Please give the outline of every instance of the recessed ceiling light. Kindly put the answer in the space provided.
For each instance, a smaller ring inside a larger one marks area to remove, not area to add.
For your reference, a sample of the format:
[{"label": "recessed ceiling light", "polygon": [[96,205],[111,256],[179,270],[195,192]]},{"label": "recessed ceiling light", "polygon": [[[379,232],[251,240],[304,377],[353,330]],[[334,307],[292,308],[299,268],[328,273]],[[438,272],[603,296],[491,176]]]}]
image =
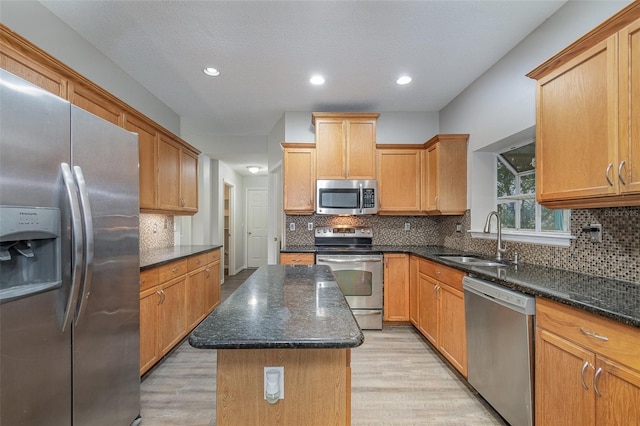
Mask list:
[{"label": "recessed ceiling light", "polygon": [[319,75],[315,75],[311,77],[310,82],[311,84],[315,85],[319,85],[324,84],[325,80],[324,77],[323,77]]},{"label": "recessed ceiling light", "polygon": [[215,68],[211,67],[207,67],[203,69],[203,72],[207,75],[216,77],[220,75],[221,74],[219,70]]},{"label": "recessed ceiling light", "polygon": [[398,78],[396,82],[400,85],[404,85],[410,83],[412,80],[412,78],[408,76],[402,76]]},{"label": "recessed ceiling light", "polygon": [[247,166],[247,168],[252,174],[256,174],[260,169],[260,167],[258,166]]}]

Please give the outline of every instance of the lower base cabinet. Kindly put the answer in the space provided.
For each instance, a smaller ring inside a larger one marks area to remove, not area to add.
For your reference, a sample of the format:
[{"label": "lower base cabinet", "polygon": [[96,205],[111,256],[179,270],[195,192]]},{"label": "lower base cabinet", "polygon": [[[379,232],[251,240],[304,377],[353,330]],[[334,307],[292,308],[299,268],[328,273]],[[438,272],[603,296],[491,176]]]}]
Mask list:
[{"label": "lower base cabinet", "polygon": [[536,386],[535,407],[536,425],[640,425],[640,358],[637,353],[640,346],[640,330],[544,299],[536,299],[536,359],[535,378]]},{"label": "lower base cabinet", "polygon": [[465,320],[464,297],[462,285],[462,279],[466,273],[423,259],[419,259],[417,270],[410,274],[418,282],[414,284],[413,297],[417,297],[417,303],[414,324],[427,340],[432,343],[449,362],[466,378],[467,373],[466,327]]},{"label": "lower base cabinet", "polygon": [[200,323],[220,302],[220,248],[212,251],[196,255],[155,268],[142,271],[140,277],[140,375],[144,374]]}]

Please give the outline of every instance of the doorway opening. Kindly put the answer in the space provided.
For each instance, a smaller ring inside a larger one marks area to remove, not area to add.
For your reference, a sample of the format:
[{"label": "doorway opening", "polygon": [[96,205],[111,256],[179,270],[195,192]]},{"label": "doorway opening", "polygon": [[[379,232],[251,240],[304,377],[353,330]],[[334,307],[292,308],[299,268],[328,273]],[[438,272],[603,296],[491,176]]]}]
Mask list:
[{"label": "doorway opening", "polygon": [[232,207],[231,200],[231,192],[232,186],[226,183],[224,185],[224,218],[223,241],[223,252],[224,258],[223,262],[224,268],[224,275],[225,277],[229,275],[229,262],[231,240],[231,224],[232,220],[231,211]]}]

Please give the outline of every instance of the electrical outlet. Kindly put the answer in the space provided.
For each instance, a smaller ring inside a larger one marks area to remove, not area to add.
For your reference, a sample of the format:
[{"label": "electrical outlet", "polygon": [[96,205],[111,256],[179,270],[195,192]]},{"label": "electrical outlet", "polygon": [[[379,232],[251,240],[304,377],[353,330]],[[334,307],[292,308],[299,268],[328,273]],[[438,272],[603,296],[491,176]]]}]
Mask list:
[{"label": "electrical outlet", "polygon": [[155,223],[153,223],[152,229],[153,233],[157,233],[158,225]]},{"label": "electrical outlet", "polygon": [[295,222],[294,224],[293,222],[289,224],[289,230],[291,231],[295,231]]},{"label": "electrical outlet", "polygon": [[311,222],[309,222],[307,228],[310,231],[312,231],[314,226],[313,227],[313,223]]},{"label": "electrical outlet", "polygon": [[462,224],[460,223],[456,223],[456,231],[457,233],[461,233],[462,231]]},{"label": "electrical outlet", "polygon": [[268,403],[273,404],[284,398],[284,366],[274,366],[270,367],[264,366],[264,398]]},{"label": "electrical outlet", "polygon": [[409,231],[411,228],[411,226],[409,222],[405,222],[404,226],[404,230],[407,231]]},{"label": "electrical outlet", "polygon": [[592,228],[591,237],[591,242],[596,243],[602,243],[602,225],[600,224],[590,224],[591,230]]}]

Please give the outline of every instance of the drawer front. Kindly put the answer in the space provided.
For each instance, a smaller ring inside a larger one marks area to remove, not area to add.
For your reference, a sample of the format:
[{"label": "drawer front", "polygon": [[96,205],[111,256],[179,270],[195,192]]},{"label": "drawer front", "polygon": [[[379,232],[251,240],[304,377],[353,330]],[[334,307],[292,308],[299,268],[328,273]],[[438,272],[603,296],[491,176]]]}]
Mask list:
[{"label": "drawer front", "polygon": [[159,267],[159,281],[164,282],[180,276],[186,274],[187,270],[187,261],[188,260],[184,259],[167,264]]},{"label": "drawer front", "polygon": [[280,253],[280,264],[286,264],[297,265],[295,264],[304,265],[313,265],[315,262],[315,257],[313,253]]},{"label": "drawer front", "polygon": [[419,272],[447,284],[452,287],[461,291],[463,291],[462,282],[462,278],[466,275],[464,272],[451,268],[442,265],[437,263],[422,259],[419,261]]},{"label": "drawer front", "polygon": [[159,268],[150,268],[152,269],[147,269],[140,272],[140,291],[145,290],[159,284]]},{"label": "drawer front", "polygon": [[640,371],[640,358],[637,353],[640,347],[640,329],[622,324],[612,320],[594,315],[584,311],[541,298],[536,298],[536,319],[537,327],[545,329],[574,342],[592,351]]},{"label": "drawer front", "polygon": [[188,271],[192,271],[201,267],[205,266],[207,263],[207,252],[202,254],[192,256],[187,259],[188,265]]},{"label": "drawer front", "polygon": [[207,253],[207,263],[212,263],[218,261],[220,261],[221,255],[221,250],[219,249],[215,249],[217,250],[213,250]]}]

